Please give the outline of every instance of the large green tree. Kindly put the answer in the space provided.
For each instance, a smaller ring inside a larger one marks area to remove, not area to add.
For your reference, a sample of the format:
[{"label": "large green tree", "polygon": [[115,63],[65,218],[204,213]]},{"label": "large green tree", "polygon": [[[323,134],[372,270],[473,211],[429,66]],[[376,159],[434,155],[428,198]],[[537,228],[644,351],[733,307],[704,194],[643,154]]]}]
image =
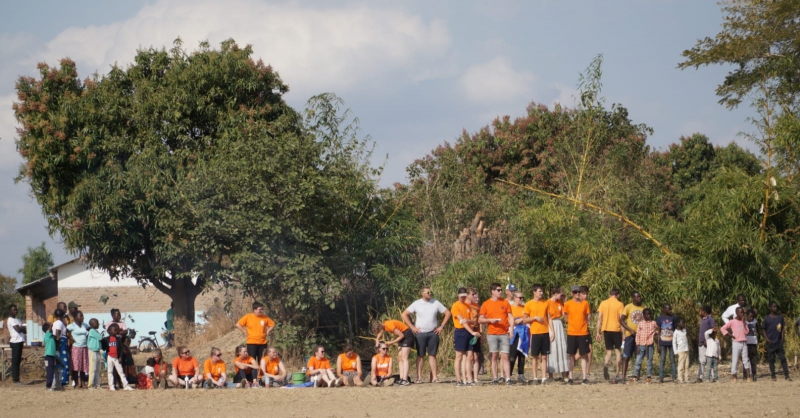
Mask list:
[{"label": "large green tree", "polygon": [[15,305],[19,308],[19,312],[17,318],[24,319],[25,317],[25,303],[20,294],[16,292],[15,288],[17,283],[14,277],[4,275],[0,272],[0,317],[5,318],[8,313],[8,309],[10,305]]},{"label": "large green tree", "polygon": [[34,247],[28,247],[27,251],[22,257],[23,267],[17,271],[22,275],[22,283],[26,284],[44,277],[49,274],[49,270],[54,264],[52,254],[47,250],[44,242],[42,242],[40,246]]},{"label": "large green tree", "polygon": [[17,146],[24,159],[19,178],[29,183],[48,221],[50,232],[61,234],[68,249],[81,253],[92,265],[108,270],[114,279],[128,274],[144,285],[152,285],[174,299],[176,315],[193,321],[196,296],[213,285],[241,282],[252,284],[243,266],[253,262],[263,263],[261,276],[314,279],[324,290],[331,275],[318,258],[327,245],[312,222],[324,199],[316,199],[322,146],[303,130],[302,117],[285,103],[281,96],[289,90],[272,67],[251,59],[252,49],[227,40],[217,51],[204,42],[197,51],[185,53],[178,40],[172,50],[140,49],[129,68],[113,67],[107,75],[79,79],[75,63],[65,58],[56,69],[40,63],[40,78],[22,77],[17,84],[18,102],[13,106],[21,128]]}]

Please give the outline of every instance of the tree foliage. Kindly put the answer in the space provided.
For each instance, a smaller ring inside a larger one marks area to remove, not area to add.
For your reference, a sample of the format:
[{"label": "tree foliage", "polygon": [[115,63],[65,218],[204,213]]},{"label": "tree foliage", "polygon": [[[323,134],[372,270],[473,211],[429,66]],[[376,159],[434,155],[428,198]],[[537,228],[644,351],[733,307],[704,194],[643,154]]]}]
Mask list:
[{"label": "tree foliage", "polygon": [[0,274],[0,316],[6,318],[10,305],[16,305],[18,308],[18,313],[17,318],[25,320],[25,304],[24,300],[20,294],[16,292],[15,288],[17,284],[16,279],[13,277]]},{"label": "tree foliage", "polygon": [[28,247],[26,253],[22,255],[23,267],[17,271],[22,275],[22,283],[26,284],[45,277],[49,275],[49,270],[54,264],[52,255],[46,248],[43,241],[40,246],[34,247]]}]

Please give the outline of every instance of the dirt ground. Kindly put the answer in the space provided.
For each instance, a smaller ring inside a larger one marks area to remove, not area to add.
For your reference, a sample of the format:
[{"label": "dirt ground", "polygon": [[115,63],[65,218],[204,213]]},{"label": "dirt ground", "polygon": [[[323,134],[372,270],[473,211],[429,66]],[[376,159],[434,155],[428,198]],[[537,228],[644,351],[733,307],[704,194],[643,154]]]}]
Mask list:
[{"label": "dirt ground", "polygon": [[73,411],[81,410],[81,416],[104,416],[110,408],[118,413],[131,416],[173,417],[178,416],[230,416],[256,413],[260,415],[284,417],[465,417],[478,417],[498,414],[504,417],[529,416],[545,412],[550,416],[588,417],[592,416],[641,417],[646,410],[663,416],[700,416],[704,417],[731,416],[800,416],[800,401],[795,397],[800,391],[800,374],[793,373],[794,382],[786,382],[781,376],[776,383],[764,376],[756,383],[731,383],[726,375],[719,383],[685,384],[664,383],[613,385],[594,379],[590,385],[565,386],[561,384],[542,386],[490,386],[486,380],[481,387],[457,388],[453,383],[417,384],[406,387],[372,388],[339,388],[194,390],[190,391],[174,389],[110,393],[107,389],[94,391],[68,389],[62,392],[46,392],[43,384],[14,386],[5,381],[0,387],[3,418],[28,417],[50,410],[56,405]]}]

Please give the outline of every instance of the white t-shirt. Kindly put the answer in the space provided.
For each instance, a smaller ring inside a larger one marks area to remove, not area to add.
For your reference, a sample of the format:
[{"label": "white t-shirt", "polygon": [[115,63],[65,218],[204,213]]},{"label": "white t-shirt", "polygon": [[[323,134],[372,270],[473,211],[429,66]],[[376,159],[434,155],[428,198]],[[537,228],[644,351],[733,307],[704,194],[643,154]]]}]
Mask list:
[{"label": "white t-shirt", "polygon": [[740,307],[737,302],[727,308],[723,313],[722,315],[722,319],[725,325],[726,324],[730,321],[730,320],[734,318],[736,314],[736,309]]},{"label": "white t-shirt", "polygon": [[55,338],[59,329],[61,331],[60,336],[61,337],[66,337],[67,335],[67,329],[63,321],[59,320],[56,320],[53,324],[52,329],[52,333]]},{"label": "white t-shirt", "polygon": [[427,302],[423,299],[418,299],[407,308],[407,311],[416,315],[415,321],[415,325],[419,330],[421,332],[432,332],[437,328],[438,322],[438,314],[444,314],[447,310],[447,308],[437,300],[433,299]]},{"label": "white t-shirt", "polygon": [[20,333],[15,330],[14,326],[18,326],[22,327],[22,322],[18,319],[9,317],[7,320],[7,325],[9,329],[10,337],[9,343],[16,343],[25,342],[26,338],[25,333]]}]

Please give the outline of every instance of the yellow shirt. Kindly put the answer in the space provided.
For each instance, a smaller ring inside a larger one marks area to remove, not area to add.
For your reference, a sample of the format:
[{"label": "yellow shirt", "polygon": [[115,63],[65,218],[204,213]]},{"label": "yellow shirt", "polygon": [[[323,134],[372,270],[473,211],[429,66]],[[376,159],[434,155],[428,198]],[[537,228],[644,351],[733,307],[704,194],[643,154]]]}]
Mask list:
[{"label": "yellow shirt", "polygon": [[[644,305],[640,306],[635,306],[632,302],[624,307],[622,314],[626,316],[626,325],[635,332],[638,328],[638,323],[643,320],[643,315],[642,311],[646,308]],[[626,331],[626,336],[630,336],[630,333]]]}]

